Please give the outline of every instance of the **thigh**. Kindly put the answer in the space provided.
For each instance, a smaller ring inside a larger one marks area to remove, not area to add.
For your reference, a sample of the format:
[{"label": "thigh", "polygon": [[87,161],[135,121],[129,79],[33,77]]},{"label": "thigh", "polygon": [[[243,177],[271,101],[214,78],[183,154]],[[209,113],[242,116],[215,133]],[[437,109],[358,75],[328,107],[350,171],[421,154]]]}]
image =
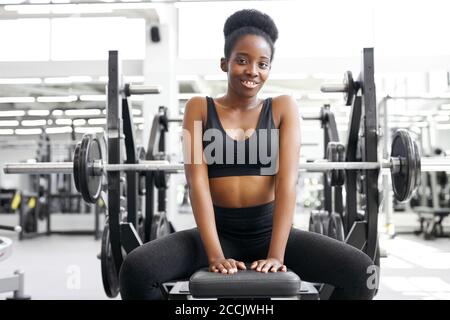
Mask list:
[{"label": "thigh", "polygon": [[189,277],[192,273],[200,268],[208,265],[208,260],[197,228],[172,233],[159,239],[148,242],[137,248],[128,254],[121,269],[121,275],[126,274],[129,276],[138,277],[142,281],[149,280],[161,282]]},{"label": "thigh", "polygon": [[368,267],[372,264],[372,260],[363,252],[343,242],[315,233],[301,230],[293,228],[290,233],[285,254],[285,264],[291,269],[299,275],[301,279],[310,282],[319,282],[328,283],[337,286],[348,286],[349,282],[356,281],[358,277],[363,277],[368,274]]}]

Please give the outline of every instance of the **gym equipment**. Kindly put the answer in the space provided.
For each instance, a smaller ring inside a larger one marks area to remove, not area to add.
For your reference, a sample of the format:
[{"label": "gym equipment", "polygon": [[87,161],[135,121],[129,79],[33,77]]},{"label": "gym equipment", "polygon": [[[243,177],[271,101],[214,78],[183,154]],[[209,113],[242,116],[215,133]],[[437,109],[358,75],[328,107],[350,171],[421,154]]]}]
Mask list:
[{"label": "gym equipment", "polygon": [[347,71],[344,73],[343,84],[334,84],[332,85],[328,84],[321,87],[321,92],[343,92],[344,96],[345,106],[351,106],[353,102],[354,97],[359,89],[360,87],[358,82],[353,81],[352,71]]},{"label": "gym equipment", "polygon": [[[7,299],[20,300],[28,300],[32,298],[24,293],[24,272],[20,270],[16,270],[13,276],[8,277],[0,278],[0,292],[13,292],[13,296]],[[12,239],[5,237],[0,237],[0,262],[8,258],[12,253]],[[4,230],[17,232],[21,232],[21,226],[6,226],[0,225],[0,230]]]},{"label": "gym equipment", "polygon": [[74,176],[77,176],[77,181],[76,185],[77,189],[81,194],[84,200],[88,203],[96,203],[96,202],[100,195],[102,184],[102,175],[95,175],[91,173],[94,168],[90,164],[102,158],[102,150],[100,144],[100,140],[93,135],[88,134],[83,137],[79,146],[76,147],[74,156],[73,169]]},{"label": "gym equipment", "polygon": [[[165,171],[160,171],[148,171],[145,173],[146,181],[146,190],[150,190],[146,194],[146,223],[145,242],[153,240],[162,237],[175,231],[174,227],[169,221],[166,214],[166,196],[169,180],[169,173]],[[145,157],[146,161],[167,161],[168,157],[166,153],[166,134],[168,131],[169,122],[178,120],[170,120],[167,115],[167,107],[160,106],[157,113],[153,118],[147,150]],[[157,195],[157,205],[154,209],[154,191],[155,187]]]},{"label": "gym equipment", "polygon": [[118,274],[115,265],[113,256],[111,251],[111,247],[109,227],[108,223],[105,224],[102,237],[100,259],[101,259],[102,281],[105,292],[109,298],[113,298],[117,296],[119,292],[119,283]]},{"label": "gym equipment", "polygon": [[344,241],[345,239],[345,235],[342,220],[340,214],[333,212],[329,217],[329,219],[327,231],[327,235],[332,238],[340,241]]},{"label": "gym equipment", "polygon": [[[73,163],[7,164],[4,169],[5,173],[42,173],[62,172],[77,175],[79,191],[88,199],[96,200],[99,185],[107,185],[108,226],[110,249],[112,259],[105,259],[106,263],[113,264],[117,275],[123,262],[123,251],[128,252],[141,244],[136,232],[135,212],[128,211],[128,220],[124,222],[123,215],[127,210],[121,206],[123,172],[135,174],[139,172],[153,173],[149,179],[155,179],[155,173],[160,175],[161,180],[157,183],[161,190],[165,189],[167,174],[183,170],[183,164],[159,159],[129,161],[128,150],[135,154],[135,147],[127,149],[127,163],[123,163],[121,148],[123,138],[133,140],[130,133],[123,134],[131,121],[123,115],[130,111],[127,97],[131,94],[158,93],[158,90],[140,90],[134,91],[121,85],[120,69],[117,51],[110,51],[108,65],[107,150],[104,160],[95,136],[85,135],[76,151]],[[357,82],[353,81],[351,75],[348,74],[343,86],[326,89],[330,91],[342,90],[352,105],[351,127],[349,131],[349,143],[347,143],[345,162],[334,162],[324,161],[312,163],[300,163],[300,170],[322,171],[326,172],[332,169],[345,170],[345,184],[347,191],[347,197],[355,197],[356,187],[349,177],[359,171],[364,175],[364,189],[366,193],[365,208],[365,220],[347,224],[352,226],[352,231],[346,239],[348,243],[369,254],[371,258],[375,257],[377,237],[378,191],[377,179],[380,172],[384,173],[390,170],[394,179],[410,180],[407,191],[397,195],[401,198],[413,193],[419,180],[403,175],[416,175],[422,167],[412,160],[420,158],[417,148],[399,147],[395,157],[388,160],[378,161],[377,146],[376,110],[373,59],[373,49],[363,49],[363,70]],[[359,137],[359,128],[364,131],[362,137],[363,153],[360,160],[354,156]],[[422,160],[423,169],[433,170],[440,165],[449,166],[434,160]],[[320,293],[321,298],[325,298],[331,294],[332,288],[324,286]],[[399,143],[414,144],[410,135],[405,139],[400,139]],[[117,288],[108,278],[108,284],[112,287],[110,291],[113,296]],[[146,216],[146,227],[153,222],[153,216]],[[350,199],[347,203],[351,206],[356,204],[356,199]],[[94,179],[91,186],[80,181],[88,182],[94,177],[99,177]],[[243,279],[239,286],[246,286],[246,279]],[[146,186],[146,192],[151,194],[151,190]],[[359,88],[363,94],[358,96]],[[133,200],[128,198],[127,204]]]},{"label": "gym equipment", "polygon": [[[264,274],[250,269],[250,265],[247,265],[247,269],[238,271],[237,273],[229,275],[225,274],[217,274],[210,272],[207,267],[197,271],[190,277],[189,284],[189,288],[190,292],[194,298],[230,298],[249,297],[249,296],[261,298],[274,297],[292,297],[297,295],[301,286],[301,281],[297,274],[289,270],[285,272],[270,273]],[[244,281],[246,286],[240,286]]]},{"label": "gym equipment", "polygon": [[[396,131],[392,140],[391,157],[397,161],[396,156],[404,163],[399,166],[395,166],[395,169],[391,173],[392,181],[394,192],[398,201],[403,202],[411,198],[412,195],[411,188],[415,188],[420,184],[421,170],[420,172],[421,160],[416,142],[411,139],[409,133],[404,129]],[[403,157],[404,154],[413,154],[415,157]],[[400,174],[397,170],[403,171]]]},{"label": "gym equipment", "polygon": [[[139,161],[135,164],[109,164],[103,162],[99,139],[90,134],[85,134],[82,139],[80,145],[75,149],[74,162],[55,162],[28,164],[22,163],[9,163],[4,166],[4,173],[9,174],[22,174],[69,173],[73,172],[78,190],[82,194],[85,201],[91,203],[95,203],[100,195],[100,190],[103,183],[103,173],[127,171],[141,172],[150,171],[155,171],[164,177],[165,174],[184,171],[183,163],[171,163],[166,160]],[[384,160],[380,162],[351,162],[319,161],[307,163],[299,163],[299,169],[309,171],[332,171],[330,181],[338,185],[344,182],[342,170],[372,170],[389,169],[392,177],[395,197],[402,202],[408,200],[415,191],[420,181],[418,177],[422,171],[441,171],[450,166],[450,161],[437,158],[425,158],[421,160],[417,146],[406,130],[398,130],[394,136],[391,160]],[[343,158],[342,147],[333,143],[330,147],[330,156],[339,161]],[[167,178],[161,178],[161,186],[165,186]],[[337,148],[338,154],[334,154],[332,148]]]},{"label": "gym equipment", "polygon": [[313,210],[310,215],[309,226],[309,231],[328,236],[334,239],[341,241],[345,241],[345,234],[342,219],[340,214],[335,212],[330,213],[326,211],[322,210]]},{"label": "gym equipment", "polygon": [[[345,147],[342,143],[334,141],[330,141],[327,146],[326,157],[329,162],[345,162]],[[328,182],[332,186],[342,186],[345,181],[345,170],[335,170],[331,169],[326,173]]]}]

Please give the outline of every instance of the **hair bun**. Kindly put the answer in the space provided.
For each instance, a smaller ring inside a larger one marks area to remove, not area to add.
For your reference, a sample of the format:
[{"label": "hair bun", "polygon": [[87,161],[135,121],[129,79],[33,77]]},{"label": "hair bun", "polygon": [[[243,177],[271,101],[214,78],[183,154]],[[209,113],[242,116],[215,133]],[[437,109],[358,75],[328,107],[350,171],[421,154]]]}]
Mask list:
[{"label": "hair bun", "polygon": [[271,17],[257,10],[253,9],[245,9],[236,12],[227,18],[223,30],[225,38],[226,37],[236,30],[245,27],[253,27],[261,30],[267,34],[271,39],[274,44],[278,37],[278,31],[276,26],[274,22]]}]

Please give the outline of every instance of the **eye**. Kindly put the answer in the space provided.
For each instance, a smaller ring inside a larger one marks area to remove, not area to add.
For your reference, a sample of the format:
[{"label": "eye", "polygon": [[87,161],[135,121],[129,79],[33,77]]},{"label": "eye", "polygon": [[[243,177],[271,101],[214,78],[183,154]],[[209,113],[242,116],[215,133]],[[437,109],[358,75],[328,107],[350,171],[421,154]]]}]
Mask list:
[{"label": "eye", "polygon": [[240,57],[236,59],[237,63],[240,64],[245,64],[246,63],[246,59]]},{"label": "eye", "polygon": [[265,69],[269,68],[269,63],[265,62],[260,62],[259,66],[261,67],[259,68]]}]

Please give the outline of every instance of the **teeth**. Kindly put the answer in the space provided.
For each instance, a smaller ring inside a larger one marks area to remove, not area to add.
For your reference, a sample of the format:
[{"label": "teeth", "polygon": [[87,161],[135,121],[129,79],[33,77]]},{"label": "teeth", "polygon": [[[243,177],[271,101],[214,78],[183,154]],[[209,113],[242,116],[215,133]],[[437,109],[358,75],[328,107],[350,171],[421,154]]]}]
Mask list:
[{"label": "teeth", "polygon": [[242,83],[246,86],[251,87],[255,87],[256,85],[256,83],[252,81],[242,81]]}]

